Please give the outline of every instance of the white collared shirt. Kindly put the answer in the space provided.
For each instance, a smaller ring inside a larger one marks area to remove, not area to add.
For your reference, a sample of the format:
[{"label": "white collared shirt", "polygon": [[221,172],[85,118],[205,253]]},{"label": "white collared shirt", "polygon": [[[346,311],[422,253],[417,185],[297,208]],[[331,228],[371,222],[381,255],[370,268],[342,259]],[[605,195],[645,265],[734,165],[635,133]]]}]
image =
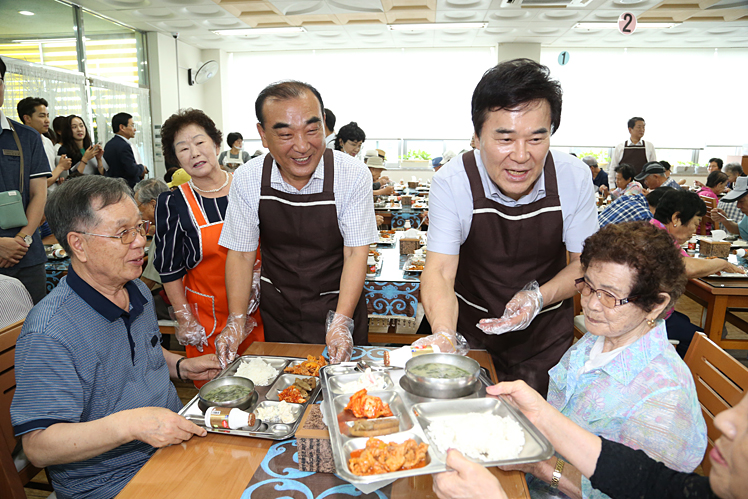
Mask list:
[{"label": "white collared shirt", "polygon": [[[346,247],[354,247],[368,245],[377,241],[378,237],[374,212],[371,175],[367,167],[360,161],[340,151],[333,151],[335,172],[333,189],[340,231]],[[249,161],[237,169],[230,189],[227,213],[219,242],[220,245],[235,251],[249,252],[257,249],[260,236],[260,230],[258,212],[264,159],[266,153]],[[301,195],[319,193],[323,191],[324,183],[324,155],[307,184],[300,190],[285,182],[274,160],[272,168],[270,182],[271,187],[285,193]]]},{"label": "white collared shirt", "polygon": [[10,126],[8,120],[0,108],[0,126],[2,130],[10,130]]}]

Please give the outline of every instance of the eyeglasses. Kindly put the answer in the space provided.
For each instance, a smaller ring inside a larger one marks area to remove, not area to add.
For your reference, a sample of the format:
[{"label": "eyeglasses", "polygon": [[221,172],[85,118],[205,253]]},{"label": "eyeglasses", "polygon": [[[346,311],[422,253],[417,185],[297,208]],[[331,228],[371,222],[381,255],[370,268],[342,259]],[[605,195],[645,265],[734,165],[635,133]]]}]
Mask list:
[{"label": "eyeglasses", "polygon": [[145,237],[151,225],[150,221],[142,220],[138,225],[133,228],[126,230],[118,235],[108,235],[92,233],[89,232],[75,231],[81,234],[90,235],[115,239],[120,239],[122,244],[129,245],[135,240],[138,234]]},{"label": "eyeglasses", "polygon": [[630,296],[627,298],[620,300],[607,291],[592,288],[590,284],[583,277],[575,280],[575,286],[578,292],[583,296],[589,296],[594,292],[601,304],[607,308],[612,308],[636,301],[640,297],[636,296]]}]

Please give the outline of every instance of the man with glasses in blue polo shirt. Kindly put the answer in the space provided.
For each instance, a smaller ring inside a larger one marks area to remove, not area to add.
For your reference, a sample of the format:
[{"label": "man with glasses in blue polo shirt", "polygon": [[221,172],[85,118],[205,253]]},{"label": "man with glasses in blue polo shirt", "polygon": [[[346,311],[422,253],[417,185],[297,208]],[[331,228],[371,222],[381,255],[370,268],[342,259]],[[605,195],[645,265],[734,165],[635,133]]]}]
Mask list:
[{"label": "man with glasses in blue polo shirt", "polygon": [[30,312],[17,341],[15,371],[17,385],[11,408],[11,417],[15,434],[22,437],[25,453],[35,466],[48,468],[58,498],[110,498],[115,497],[158,448],[188,440],[194,435],[204,436],[206,431],[176,413],[182,406],[170,378],[197,380],[214,378],[221,370],[215,354],[188,359],[163,349],[151,294],[139,277],[142,271],[148,221],[143,221],[128,186],[115,179],[91,175],[65,182],[50,197],[45,213],[57,239],[72,258],[68,274],[53,291]]}]

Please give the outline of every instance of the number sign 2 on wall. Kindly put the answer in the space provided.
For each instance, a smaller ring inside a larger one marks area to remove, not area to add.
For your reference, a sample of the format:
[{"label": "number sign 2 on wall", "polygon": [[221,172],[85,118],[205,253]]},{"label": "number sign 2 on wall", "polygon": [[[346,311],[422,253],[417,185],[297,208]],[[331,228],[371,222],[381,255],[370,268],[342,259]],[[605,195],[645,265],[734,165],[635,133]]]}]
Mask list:
[{"label": "number sign 2 on wall", "polygon": [[625,35],[629,35],[633,34],[636,28],[637,22],[636,16],[630,12],[625,12],[620,15],[618,22],[618,26],[619,32]]}]

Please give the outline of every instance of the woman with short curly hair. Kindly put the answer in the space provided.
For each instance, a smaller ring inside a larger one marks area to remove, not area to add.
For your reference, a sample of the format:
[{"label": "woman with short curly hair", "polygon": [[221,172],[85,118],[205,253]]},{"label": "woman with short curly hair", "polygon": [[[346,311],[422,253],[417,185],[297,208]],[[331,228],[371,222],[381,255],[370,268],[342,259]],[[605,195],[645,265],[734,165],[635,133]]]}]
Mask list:
[{"label": "woman with short curly hair", "polygon": [[[587,334],[571,347],[550,371],[548,402],[566,416],[591,433],[645,452],[651,457],[678,471],[693,471],[702,461],[707,442],[706,429],[691,373],[669,343],[663,318],[684,291],[686,282],[684,261],[670,236],[647,222],[609,224],[586,240],[581,257],[584,275],[575,282],[580,295]],[[532,497],[608,497],[591,487],[590,482],[567,463],[557,489],[549,488],[559,458],[554,457],[549,460],[521,467],[529,474],[528,482]]]},{"label": "woman with short curly hair", "polygon": [[233,176],[219,167],[218,158],[222,135],[212,120],[202,110],[186,109],[169,117],[161,127],[162,147],[166,163],[178,165],[190,175],[191,179],[173,190],[159,195],[156,207],[156,249],[154,263],[173,308],[177,326],[176,335],[180,343],[186,346],[187,357],[194,357],[216,352],[223,368],[255,340],[263,341],[264,335],[258,311],[250,311],[253,317],[229,315],[224,278],[227,250],[218,244],[228,205],[228,195]]}]

